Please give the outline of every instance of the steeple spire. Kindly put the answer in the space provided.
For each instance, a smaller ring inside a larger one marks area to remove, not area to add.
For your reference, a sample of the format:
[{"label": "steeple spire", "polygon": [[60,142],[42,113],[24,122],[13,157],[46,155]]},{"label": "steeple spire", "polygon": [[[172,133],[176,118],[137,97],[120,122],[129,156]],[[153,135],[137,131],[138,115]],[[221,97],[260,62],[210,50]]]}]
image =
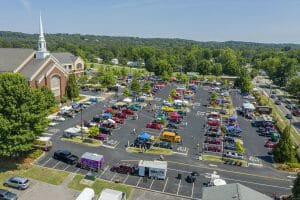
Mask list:
[{"label": "steeple spire", "polygon": [[40,20],[39,24],[40,28],[40,37],[44,37],[43,28],[42,21],[42,17],[40,12]]},{"label": "steeple spire", "polygon": [[39,25],[39,29],[40,27],[39,34],[40,32],[38,43],[38,50],[36,56],[37,59],[43,59],[50,54],[49,53],[48,51],[47,53],[46,42],[44,37],[44,33],[41,14],[40,12]]}]

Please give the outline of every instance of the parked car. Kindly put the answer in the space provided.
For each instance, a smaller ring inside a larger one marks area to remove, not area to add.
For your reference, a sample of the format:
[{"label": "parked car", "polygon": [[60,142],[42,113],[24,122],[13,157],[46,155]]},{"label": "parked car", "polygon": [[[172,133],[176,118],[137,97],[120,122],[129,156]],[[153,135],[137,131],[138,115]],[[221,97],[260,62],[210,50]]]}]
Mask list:
[{"label": "parked car", "polygon": [[15,176],[13,177],[7,178],[4,182],[4,186],[9,187],[18,188],[16,189],[23,190],[28,188],[30,184],[29,179],[28,179],[24,177],[19,176]]},{"label": "parked car", "polygon": [[222,148],[219,146],[204,146],[204,148],[202,148],[206,151],[221,152]]},{"label": "parked car", "polygon": [[237,159],[244,159],[244,156],[241,154],[234,152],[226,152],[224,155],[225,157]]},{"label": "parked car", "polygon": [[116,123],[112,123],[108,121],[105,121],[100,125],[104,127],[116,129],[117,128],[117,124]]},{"label": "parked car", "polygon": [[146,128],[156,129],[161,130],[162,129],[162,125],[158,123],[147,123]]},{"label": "parked car", "polygon": [[292,110],[294,110],[292,109],[296,106],[293,104],[287,104],[286,107],[287,109]]},{"label": "parked car", "polygon": [[292,114],[297,117],[299,117],[300,115],[300,109],[296,109],[298,110],[293,110]]},{"label": "parked car", "polygon": [[278,142],[267,141],[264,146],[268,148],[274,148],[277,143]]},{"label": "parked car", "polygon": [[180,110],[178,110],[177,113],[182,116],[187,116],[187,112]]},{"label": "parked car", "polygon": [[226,134],[226,136],[239,138],[242,136],[240,135],[241,134],[235,133],[230,132]]},{"label": "parked car", "polygon": [[112,135],[112,133],[110,129],[106,127],[101,126],[99,129],[99,132],[104,134],[111,135]]},{"label": "parked car", "polygon": [[101,133],[93,137],[96,139],[101,140],[104,141],[102,140],[107,140],[108,139],[108,135],[106,134]]},{"label": "parked car", "polygon": [[55,121],[57,121],[61,122],[65,121],[65,118],[61,116],[56,116],[52,119]]},{"label": "parked car", "polygon": [[0,189],[0,200],[17,200],[18,198],[16,194],[11,192],[7,190]]},{"label": "parked car", "polygon": [[225,145],[224,148],[230,150],[236,150],[236,145],[231,143],[229,143]]},{"label": "parked car", "polygon": [[275,103],[277,105],[281,105],[281,101],[280,100],[276,100]]},{"label": "parked car", "polygon": [[155,147],[159,147],[168,149],[172,149],[173,148],[171,143],[166,141],[161,141],[154,144]]},{"label": "parked car", "polygon": [[194,183],[196,180],[196,176],[194,176],[191,174],[190,174],[186,177],[186,181],[189,183]]},{"label": "parked car", "polygon": [[119,112],[115,114],[115,117],[123,119],[126,119],[127,118],[127,114],[125,113]]},{"label": "parked car", "polygon": [[124,119],[122,118],[114,117],[110,118],[117,123],[124,124]]},{"label": "parked car", "polygon": [[288,119],[292,119],[293,118],[292,114],[286,114],[286,116],[284,116]]},{"label": "parked car", "polygon": [[115,172],[127,174],[135,174],[138,168],[139,167],[135,164],[119,163],[115,164],[114,164],[111,169],[112,172]]},{"label": "parked car", "polygon": [[72,165],[77,163],[79,158],[78,157],[78,156],[72,154],[70,151],[66,150],[58,150],[54,152],[53,158],[55,159]]},{"label": "parked car", "polygon": [[123,112],[121,113],[124,113],[128,115],[134,115],[134,111],[133,111],[130,109],[125,109],[121,111]]},{"label": "parked car", "polygon": [[211,138],[205,138],[207,139],[203,142],[211,144],[217,144],[218,145],[222,143],[222,140],[221,139]]},{"label": "parked car", "polygon": [[174,125],[176,124],[170,123],[169,124],[168,123],[166,127],[172,129],[179,129],[178,126]]}]

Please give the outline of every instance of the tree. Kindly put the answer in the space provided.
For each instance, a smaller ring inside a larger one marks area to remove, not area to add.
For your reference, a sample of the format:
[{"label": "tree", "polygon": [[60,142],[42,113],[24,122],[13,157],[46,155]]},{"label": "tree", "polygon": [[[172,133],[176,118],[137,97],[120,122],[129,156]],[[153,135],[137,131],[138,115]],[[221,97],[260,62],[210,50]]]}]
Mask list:
[{"label": "tree", "polygon": [[146,81],[143,86],[142,91],[144,93],[150,93],[151,87],[151,85],[149,81]]},{"label": "tree", "polygon": [[211,74],[217,76],[221,76],[222,74],[222,65],[219,63],[215,63],[217,64],[212,65],[211,70]]},{"label": "tree", "polygon": [[130,92],[128,88],[125,88],[123,92],[123,96],[126,97],[128,97],[130,94]]},{"label": "tree", "polygon": [[100,82],[104,87],[108,87],[112,86],[116,84],[116,79],[113,73],[111,72],[113,71],[109,71],[107,72],[103,75],[100,78]]},{"label": "tree", "polygon": [[46,117],[48,113],[48,108],[51,106],[46,98],[48,98],[48,92],[43,92],[39,89],[31,89],[28,84],[28,82],[22,75],[14,73],[1,73],[0,76],[0,148],[0,156],[14,156],[31,150],[33,141],[44,131],[48,124]]},{"label": "tree", "polygon": [[296,76],[293,77],[293,78],[288,81],[287,86],[286,88],[289,93],[297,97],[300,97],[300,75]]},{"label": "tree", "polygon": [[236,143],[236,148],[238,153],[243,154],[245,151],[244,147],[242,146],[240,141],[236,141],[235,145]]},{"label": "tree", "polygon": [[296,157],[296,153],[291,140],[290,137],[289,128],[291,128],[287,126],[284,130],[278,143],[274,148],[273,150],[274,160],[279,163],[281,163],[294,162]]},{"label": "tree", "polygon": [[170,93],[171,98],[172,97],[176,96],[177,93],[175,88],[173,88]]},{"label": "tree", "polygon": [[66,90],[67,97],[70,99],[77,98],[79,95],[79,88],[77,84],[75,74],[73,74],[73,73],[69,75],[69,79],[68,80]]},{"label": "tree", "polygon": [[131,84],[131,89],[134,93],[138,94],[140,91],[141,90],[140,85],[137,79],[135,78],[133,78]]},{"label": "tree", "polygon": [[246,68],[242,68],[240,72],[239,76],[235,81],[235,86],[239,87],[242,93],[243,92],[248,92],[246,93],[250,92],[250,91],[253,87],[253,86],[251,82],[251,79],[247,69]]},{"label": "tree", "polygon": [[162,80],[167,81],[171,80],[170,79],[170,76],[168,72],[167,71],[163,71],[162,74]]},{"label": "tree", "polygon": [[87,132],[88,135],[93,138],[93,137],[98,135],[99,133],[99,128],[97,126],[93,126],[89,128]]},{"label": "tree", "polygon": [[41,90],[42,94],[44,98],[44,100],[47,106],[47,109],[49,109],[54,106],[55,106],[56,102],[56,100],[52,91],[47,87],[42,87]]},{"label": "tree", "polygon": [[218,95],[216,91],[213,91],[211,95],[210,100],[215,101],[218,97]]},{"label": "tree", "polygon": [[202,75],[208,75],[210,74],[212,69],[212,65],[210,61],[208,60],[202,60],[199,64],[198,68],[197,69],[198,73]]},{"label": "tree", "polygon": [[88,76],[87,75],[83,75],[79,77],[77,82],[78,82],[79,85],[82,85],[87,83],[88,81]]},{"label": "tree", "polygon": [[292,190],[292,199],[300,199],[300,172],[299,174],[298,172],[297,177],[294,181],[294,184]]}]

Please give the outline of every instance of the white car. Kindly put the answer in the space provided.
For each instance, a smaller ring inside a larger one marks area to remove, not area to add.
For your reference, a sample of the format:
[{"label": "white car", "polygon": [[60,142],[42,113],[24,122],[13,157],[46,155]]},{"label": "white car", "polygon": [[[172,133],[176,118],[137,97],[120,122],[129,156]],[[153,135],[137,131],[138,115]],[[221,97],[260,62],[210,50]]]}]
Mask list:
[{"label": "white car", "polygon": [[234,152],[226,152],[224,155],[225,157],[237,159],[244,159],[244,156],[241,154]]},{"label": "white car", "polygon": [[59,123],[54,122],[50,122],[49,125],[51,127],[55,126]]},{"label": "white car", "polygon": [[60,116],[56,116],[52,119],[55,121],[61,121],[59,122],[65,121],[65,118]]}]

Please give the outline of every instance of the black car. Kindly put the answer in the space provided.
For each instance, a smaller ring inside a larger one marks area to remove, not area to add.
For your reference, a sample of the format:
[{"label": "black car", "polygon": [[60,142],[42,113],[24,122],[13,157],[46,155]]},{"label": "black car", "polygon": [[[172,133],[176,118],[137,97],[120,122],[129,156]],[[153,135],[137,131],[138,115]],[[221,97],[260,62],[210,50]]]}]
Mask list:
[{"label": "black car", "polygon": [[176,124],[170,123],[168,125],[167,123],[167,128],[174,129],[179,129],[178,126],[174,125]]},{"label": "black car", "polygon": [[194,176],[191,174],[186,177],[186,181],[189,183],[194,183],[196,179],[196,176]]},{"label": "black car", "polygon": [[292,119],[293,118],[292,114],[286,114],[286,118],[288,119]]},{"label": "black car", "polygon": [[112,131],[108,128],[104,127],[100,127],[99,130],[99,132],[104,134],[111,135],[112,135]]},{"label": "black car", "polygon": [[280,100],[276,100],[275,103],[277,105],[281,105],[281,101]]},{"label": "black car", "polygon": [[170,142],[165,141],[161,141],[154,144],[155,147],[159,147],[168,149],[172,149],[173,148]]},{"label": "black car", "polygon": [[0,200],[16,200],[18,199],[17,195],[7,190],[0,189]]},{"label": "black car", "polygon": [[56,150],[53,156],[54,160],[55,159],[72,165],[77,163],[79,159],[78,156],[73,155],[70,151],[66,150]]},{"label": "black car", "polygon": [[184,111],[179,110],[179,111],[176,112],[181,116],[187,116],[187,113]]}]

